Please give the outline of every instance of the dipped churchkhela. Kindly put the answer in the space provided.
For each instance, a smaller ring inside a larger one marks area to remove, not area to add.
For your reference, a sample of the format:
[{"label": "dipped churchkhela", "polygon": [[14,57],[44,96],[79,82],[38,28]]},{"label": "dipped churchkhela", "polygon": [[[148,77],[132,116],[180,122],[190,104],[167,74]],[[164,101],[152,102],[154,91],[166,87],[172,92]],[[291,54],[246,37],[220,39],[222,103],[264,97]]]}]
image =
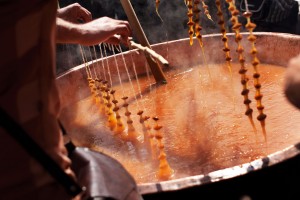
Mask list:
[{"label": "dipped churchkhela", "polygon": [[252,23],[250,18],[252,15],[251,11],[250,13],[247,6],[247,11],[244,13],[243,14],[244,17],[246,17],[247,21],[246,27],[249,32],[249,35],[247,39],[249,40],[251,44],[251,48],[250,52],[253,57],[252,63],[253,69],[254,67],[254,72],[253,76],[254,80],[254,86],[256,90],[255,98],[257,103],[257,108],[259,112],[259,114],[256,118],[260,121],[263,132],[266,141],[266,139],[265,120],[267,116],[264,114],[263,109],[264,111],[264,107],[262,104],[262,100],[263,96],[261,93],[261,86],[260,81],[259,79],[260,75],[258,71],[258,66],[260,62],[258,58],[257,57],[257,50],[255,44],[256,40],[256,36],[254,36],[253,32],[254,28],[255,30],[256,24]]},{"label": "dipped churchkhela", "polygon": [[238,54],[238,59],[240,64],[240,68],[239,73],[241,76],[241,83],[243,87],[243,89],[241,93],[244,98],[244,103],[246,107],[245,115],[247,115],[253,128],[255,133],[257,132],[256,128],[254,123],[252,113],[253,115],[253,110],[250,106],[251,101],[249,98],[249,94],[248,83],[249,79],[246,74],[247,70],[248,71],[246,67],[245,66],[245,62],[246,62],[244,54],[244,49],[241,43],[242,37],[240,30],[242,26],[238,19],[239,12],[236,7],[233,1],[234,0],[226,0],[229,6],[228,9],[230,12],[232,16],[231,17],[231,21],[233,25],[232,28],[235,34],[235,41],[237,44],[237,48],[236,50]]}]

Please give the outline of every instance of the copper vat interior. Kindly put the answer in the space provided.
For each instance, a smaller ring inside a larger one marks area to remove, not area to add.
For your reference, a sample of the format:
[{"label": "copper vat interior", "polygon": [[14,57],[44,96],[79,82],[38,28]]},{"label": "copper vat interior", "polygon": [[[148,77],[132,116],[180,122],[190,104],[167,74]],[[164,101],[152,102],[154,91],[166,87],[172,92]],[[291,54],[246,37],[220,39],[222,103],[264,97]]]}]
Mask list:
[{"label": "copper vat interior", "polygon": [[[251,171],[260,170],[264,164],[263,158],[254,159],[249,162],[234,164],[228,167],[210,171],[204,174],[198,173],[165,181],[157,181],[142,183],[138,183],[141,194],[155,193],[159,191],[172,191],[195,186],[200,186],[209,182],[215,182],[230,178],[237,177],[248,173],[251,165]],[[256,46],[258,50],[258,56],[261,63],[285,67],[288,65],[289,60],[300,52],[300,36],[280,33],[264,33],[256,33],[257,39]],[[61,119],[66,125],[67,130],[72,130],[72,122],[68,119],[64,113],[65,110],[73,106],[78,102],[87,98],[91,95],[87,80],[85,65],[80,65],[69,70],[61,75],[57,78],[62,106],[62,110]],[[196,39],[193,46],[189,46],[189,38],[152,45],[153,49],[169,61],[170,65],[169,69],[163,68],[166,71],[172,71],[173,69],[188,70],[187,67],[196,66],[203,63],[201,51]],[[137,72],[141,77],[145,75],[145,67],[138,67],[145,65],[145,57],[141,52],[135,51],[125,52],[114,57],[112,56],[103,59],[104,62],[108,61],[112,67],[117,61],[121,74],[126,74],[124,66],[123,55],[130,74],[134,74],[132,67],[132,61],[137,67]],[[209,64],[225,64],[225,56],[222,50],[223,46],[220,34],[204,35],[203,40],[205,47],[205,56]],[[278,163],[299,154],[299,150],[296,146],[298,140],[287,141],[286,147],[276,152],[268,152],[268,166]],[[98,140],[103,140],[94,135],[88,138],[88,128],[85,133],[72,135],[75,139],[81,142],[80,145],[96,148]],[[118,77],[116,71],[111,71],[113,84],[118,85]],[[231,49],[235,49],[234,35],[228,34]],[[242,43],[245,48],[245,52],[250,52],[250,46],[245,38]],[[237,63],[237,55],[235,51],[231,50],[233,63]],[[103,60],[95,60],[87,64],[95,65]],[[251,59],[251,55],[246,54],[246,59],[248,63]],[[300,127],[295,125],[295,132],[299,133]],[[126,82],[127,76],[122,76],[123,81]],[[248,33],[243,33],[243,38],[247,37]],[[245,115],[245,123],[249,123]],[[87,126],[96,126],[94,123]],[[208,182],[205,177],[210,177]],[[298,112],[295,108],[294,113]],[[237,73],[233,76],[239,76]],[[100,146],[102,142],[98,142]],[[114,145],[113,141],[110,142]]]}]

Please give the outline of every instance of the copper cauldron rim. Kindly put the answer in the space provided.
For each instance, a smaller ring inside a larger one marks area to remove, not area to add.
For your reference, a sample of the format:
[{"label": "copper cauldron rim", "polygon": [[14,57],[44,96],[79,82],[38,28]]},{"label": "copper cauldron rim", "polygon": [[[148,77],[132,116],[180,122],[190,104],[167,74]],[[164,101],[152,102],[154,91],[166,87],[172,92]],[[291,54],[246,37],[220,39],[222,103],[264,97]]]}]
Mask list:
[{"label": "copper cauldron rim", "polygon": [[265,157],[255,160],[251,162],[215,171],[209,173],[204,175],[204,174],[175,179],[173,180],[163,181],[159,182],[147,183],[138,184],[139,192],[142,194],[147,194],[165,192],[174,191],[191,187],[200,186],[205,184],[212,183],[219,181],[244,175],[248,173],[263,169],[263,168],[272,166],[284,161],[285,161],[298,155],[300,155],[300,142],[290,146],[280,151],[278,151]]}]

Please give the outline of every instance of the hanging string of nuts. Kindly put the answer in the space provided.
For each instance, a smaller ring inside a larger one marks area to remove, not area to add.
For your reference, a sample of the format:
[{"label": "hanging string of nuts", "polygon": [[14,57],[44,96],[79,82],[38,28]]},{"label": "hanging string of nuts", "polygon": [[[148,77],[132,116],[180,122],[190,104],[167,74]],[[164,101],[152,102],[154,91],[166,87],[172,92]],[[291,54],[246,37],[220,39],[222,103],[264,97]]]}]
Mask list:
[{"label": "hanging string of nuts", "polygon": [[263,113],[264,107],[262,104],[262,100],[263,96],[261,93],[261,86],[259,78],[260,78],[260,75],[258,71],[258,66],[260,62],[257,56],[257,50],[255,44],[257,38],[256,37],[253,33],[254,29],[256,28],[256,24],[254,24],[251,20],[252,13],[248,11],[246,11],[243,15],[247,20],[246,28],[249,32],[249,35],[247,39],[248,39],[251,44],[251,48],[250,53],[253,57],[252,64],[254,71],[253,77],[254,79],[254,86],[256,90],[255,97],[257,103],[257,107],[259,114],[257,118],[260,121],[265,139],[266,139],[265,120],[267,116]]},{"label": "hanging string of nuts", "polygon": [[244,103],[246,107],[246,110],[245,115],[247,115],[254,130],[256,133],[256,130],[253,119],[253,110],[250,106],[251,101],[248,96],[249,94],[249,90],[247,85],[249,80],[246,74],[247,70],[245,66],[244,48],[241,44],[242,36],[240,32],[242,25],[238,20],[237,16],[239,15],[239,11],[237,10],[233,0],[226,0],[226,1],[229,5],[228,9],[232,15],[231,18],[232,25],[233,23],[232,29],[235,33],[235,41],[237,44],[237,50],[239,61],[241,67],[239,71],[239,73],[241,76],[241,83],[243,87],[243,89],[241,93],[244,97]]},{"label": "hanging string of nuts", "polygon": [[188,22],[187,24],[189,28],[188,27],[188,32],[190,39],[190,45],[193,45],[193,41],[194,31],[193,26],[194,28],[193,15],[193,4],[192,2],[194,1],[190,0],[187,0],[187,6],[188,10],[187,14],[188,18]]}]

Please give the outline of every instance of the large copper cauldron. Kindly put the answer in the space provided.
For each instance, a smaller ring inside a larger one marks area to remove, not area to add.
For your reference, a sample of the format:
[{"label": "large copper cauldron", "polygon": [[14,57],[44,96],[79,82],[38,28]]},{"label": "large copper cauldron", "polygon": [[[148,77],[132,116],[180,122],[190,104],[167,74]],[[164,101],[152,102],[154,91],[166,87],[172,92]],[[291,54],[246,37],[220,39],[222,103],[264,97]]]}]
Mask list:
[{"label": "large copper cauldron", "polygon": [[[147,199],[174,199],[178,197],[184,198],[188,195],[193,195],[201,197],[208,194],[211,198],[220,197],[227,199],[240,199],[245,195],[250,197],[267,198],[272,196],[276,197],[289,198],[285,195],[298,195],[294,182],[300,178],[300,160],[299,155],[300,151],[300,131],[295,122],[291,127],[295,129],[299,134],[298,138],[288,140],[281,149],[271,151],[266,155],[257,159],[253,159],[249,162],[238,163],[225,168],[215,169],[212,171],[202,171],[165,181],[159,181],[143,182],[138,184],[141,193]],[[290,59],[296,56],[300,53],[300,36],[280,33],[256,33],[257,39],[256,45],[261,63],[285,67],[287,66]],[[57,78],[63,108],[61,118],[68,130],[72,129],[72,123],[64,112],[70,107],[76,112],[76,102],[83,100],[90,96],[91,92],[88,86],[85,64],[72,68],[72,69],[64,73]],[[153,45],[151,48],[168,60],[170,64],[170,68],[164,68],[165,71],[172,71],[172,69],[182,69],[187,66],[189,67],[203,64],[201,50],[196,40],[194,45],[190,47],[189,39],[184,39]],[[144,66],[146,62],[145,58],[140,51],[135,50],[119,54],[115,57],[111,56],[103,59],[113,65],[117,62],[121,73],[126,73],[124,68],[125,62],[128,67],[129,73],[134,74],[132,67],[133,63],[137,66]],[[203,36],[203,40],[205,47],[205,56],[208,63],[225,63],[225,56],[222,50],[223,46],[220,34]],[[113,141],[105,142],[106,138],[98,138],[96,134],[89,137],[89,132],[98,124],[82,124],[82,126],[89,126],[80,134],[70,134],[78,144],[97,149],[97,145],[105,144],[109,150],[109,145],[116,145]],[[232,49],[235,49],[234,35],[229,34],[229,43]],[[140,77],[145,75],[145,67],[137,67],[137,73]],[[247,53],[250,49],[249,43],[244,39],[243,44]],[[237,53],[233,50],[231,51],[233,62],[237,62]],[[111,80],[118,85],[118,77],[114,75]],[[297,112],[296,107],[293,112],[283,117],[290,117]],[[103,62],[101,60],[95,60],[87,64],[94,64]],[[277,140],[285,141],[287,138],[283,136]],[[247,33],[243,33],[243,38],[247,37]],[[246,58],[250,60],[251,56],[247,54]],[[246,115],[244,123],[248,123]],[[131,162],[127,160],[125,165]],[[276,99],[278,94],[274,94]],[[190,166],[186,166],[187,171]],[[114,74],[118,73],[110,72]]]}]

